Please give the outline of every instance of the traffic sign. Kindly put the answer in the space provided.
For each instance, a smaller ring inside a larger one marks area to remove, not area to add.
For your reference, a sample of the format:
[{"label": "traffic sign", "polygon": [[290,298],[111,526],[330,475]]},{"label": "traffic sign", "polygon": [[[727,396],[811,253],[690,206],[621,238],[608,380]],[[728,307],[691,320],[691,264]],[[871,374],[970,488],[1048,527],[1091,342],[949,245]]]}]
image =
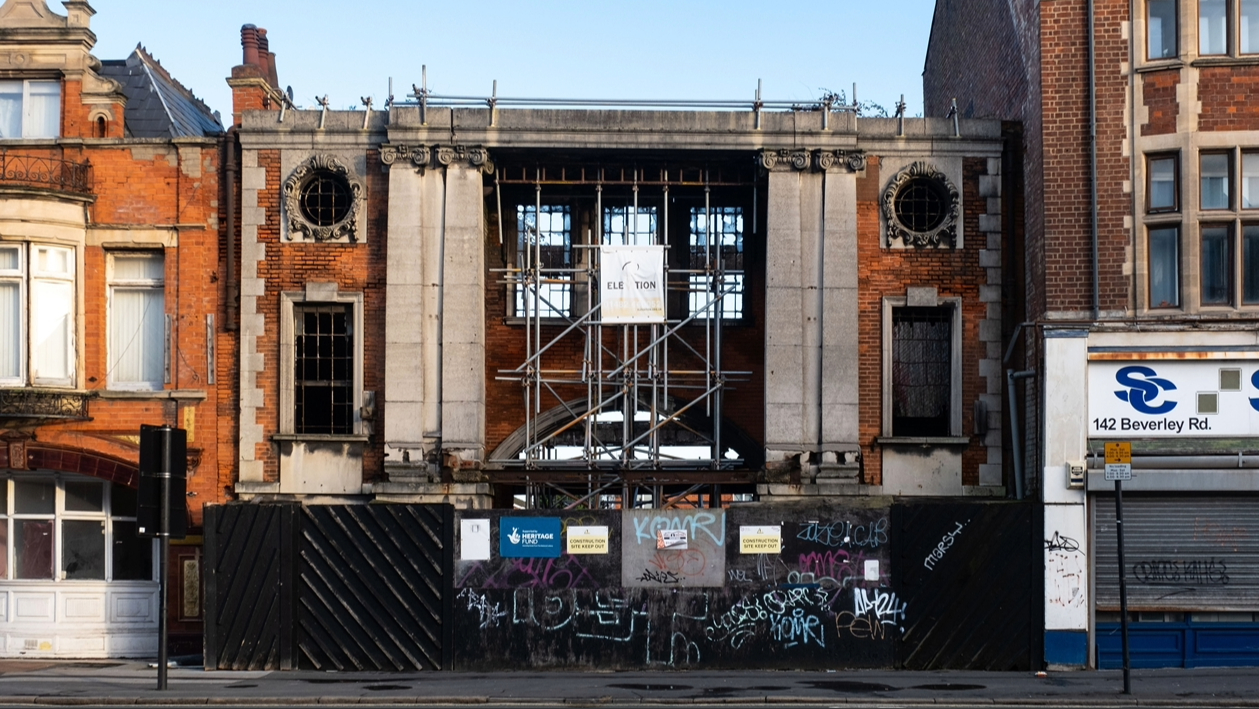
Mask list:
[{"label": "traffic sign", "polygon": [[1107,465],[1114,464],[1131,464],[1131,442],[1110,442],[1105,444],[1105,461]]},{"label": "traffic sign", "polygon": [[1122,481],[1131,480],[1131,464],[1115,464],[1109,463],[1105,465],[1105,475],[1104,479],[1107,481]]}]

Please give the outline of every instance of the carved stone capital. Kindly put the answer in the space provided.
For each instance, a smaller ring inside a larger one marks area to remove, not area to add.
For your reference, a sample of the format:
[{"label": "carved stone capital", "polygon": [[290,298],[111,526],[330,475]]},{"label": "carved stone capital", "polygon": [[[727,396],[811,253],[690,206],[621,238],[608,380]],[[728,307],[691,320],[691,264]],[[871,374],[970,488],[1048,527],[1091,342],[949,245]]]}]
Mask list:
[{"label": "carved stone capital", "polygon": [[432,146],[397,144],[390,143],[380,146],[380,156],[383,164],[392,165],[402,159],[408,158],[413,166],[418,169],[467,165],[489,173],[493,172],[494,167],[485,148],[477,146],[470,147],[461,145],[445,146],[440,145]]},{"label": "carved stone capital", "polygon": [[784,149],[778,150],[764,150],[757,155],[757,161],[761,168],[770,171],[800,171],[811,170],[824,172],[832,169],[843,168],[853,172],[865,169],[866,160],[865,151]]}]

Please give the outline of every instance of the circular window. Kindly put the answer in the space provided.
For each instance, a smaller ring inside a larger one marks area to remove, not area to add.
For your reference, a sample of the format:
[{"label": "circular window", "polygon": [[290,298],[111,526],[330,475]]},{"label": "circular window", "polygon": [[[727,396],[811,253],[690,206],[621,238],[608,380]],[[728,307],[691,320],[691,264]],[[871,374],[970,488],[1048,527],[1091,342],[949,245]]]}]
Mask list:
[{"label": "circular window", "polygon": [[346,219],[350,212],[353,198],[350,186],[344,176],[325,170],[315,172],[307,182],[301,187],[299,197],[299,206],[302,216],[313,225],[320,227],[330,227]]},{"label": "circular window", "polygon": [[913,163],[899,172],[886,187],[882,199],[882,210],[886,226],[887,246],[926,247],[955,246],[959,211],[959,194],[947,176],[928,163],[920,161]]},{"label": "circular window", "polygon": [[946,218],[949,208],[949,198],[942,185],[936,180],[924,177],[910,179],[896,194],[894,201],[894,208],[897,219],[909,230],[922,233],[931,231],[939,227]]}]

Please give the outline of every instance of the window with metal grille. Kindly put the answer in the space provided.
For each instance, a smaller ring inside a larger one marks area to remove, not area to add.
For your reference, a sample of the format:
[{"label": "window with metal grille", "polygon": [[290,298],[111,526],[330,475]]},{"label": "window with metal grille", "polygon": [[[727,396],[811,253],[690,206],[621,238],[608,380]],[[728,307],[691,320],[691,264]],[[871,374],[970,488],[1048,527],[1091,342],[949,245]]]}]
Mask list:
[{"label": "window with metal grille", "polygon": [[529,263],[540,269],[538,283],[517,283],[515,295],[515,316],[525,317],[537,314],[544,318],[567,317],[571,311],[573,273],[571,213],[569,205],[543,205],[539,208],[535,205],[517,205],[517,267],[526,272]]},{"label": "window with metal grille", "polygon": [[344,177],[328,170],[317,170],[301,188],[299,201],[302,217],[315,226],[330,227],[346,219],[350,212],[353,197],[350,186]]},{"label": "window with metal grille", "polygon": [[717,290],[726,293],[719,302],[722,319],[738,319],[744,317],[744,220],[742,207],[718,207],[693,207],[690,213],[690,263],[692,269],[703,269],[708,265],[715,267],[719,264],[723,271],[721,284],[714,284],[714,276],[707,274],[691,274],[690,281],[688,312],[700,318],[716,318],[719,304],[708,305],[717,297]]},{"label": "window with metal grille", "polygon": [[335,304],[298,304],[294,306],[295,328],[294,400],[295,404],[294,432],[308,434],[350,434],[354,433],[353,400],[354,373],[353,318],[352,306]]},{"label": "window with metal grille", "polygon": [[936,307],[897,307],[892,312],[892,423],[894,436],[950,436],[952,376],[952,308],[948,306]]},{"label": "window with metal grille", "polygon": [[894,200],[894,209],[897,218],[904,227],[910,231],[921,233],[931,232],[943,223],[949,211],[951,199],[947,192],[938,180],[928,177],[916,177],[905,183],[897,193]]}]

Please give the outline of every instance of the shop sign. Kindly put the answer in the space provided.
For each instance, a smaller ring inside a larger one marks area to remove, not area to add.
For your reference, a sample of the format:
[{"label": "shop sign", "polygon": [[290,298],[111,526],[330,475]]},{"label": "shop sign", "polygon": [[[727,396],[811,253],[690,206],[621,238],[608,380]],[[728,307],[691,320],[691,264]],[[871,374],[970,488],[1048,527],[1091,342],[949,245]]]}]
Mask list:
[{"label": "shop sign", "polygon": [[1152,360],[1136,362],[1094,362],[1089,364],[1088,417],[1089,435],[1094,438],[1215,437],[1247,437],[1259,435],[1259,362],[1226,360],[1179,361]]}]

